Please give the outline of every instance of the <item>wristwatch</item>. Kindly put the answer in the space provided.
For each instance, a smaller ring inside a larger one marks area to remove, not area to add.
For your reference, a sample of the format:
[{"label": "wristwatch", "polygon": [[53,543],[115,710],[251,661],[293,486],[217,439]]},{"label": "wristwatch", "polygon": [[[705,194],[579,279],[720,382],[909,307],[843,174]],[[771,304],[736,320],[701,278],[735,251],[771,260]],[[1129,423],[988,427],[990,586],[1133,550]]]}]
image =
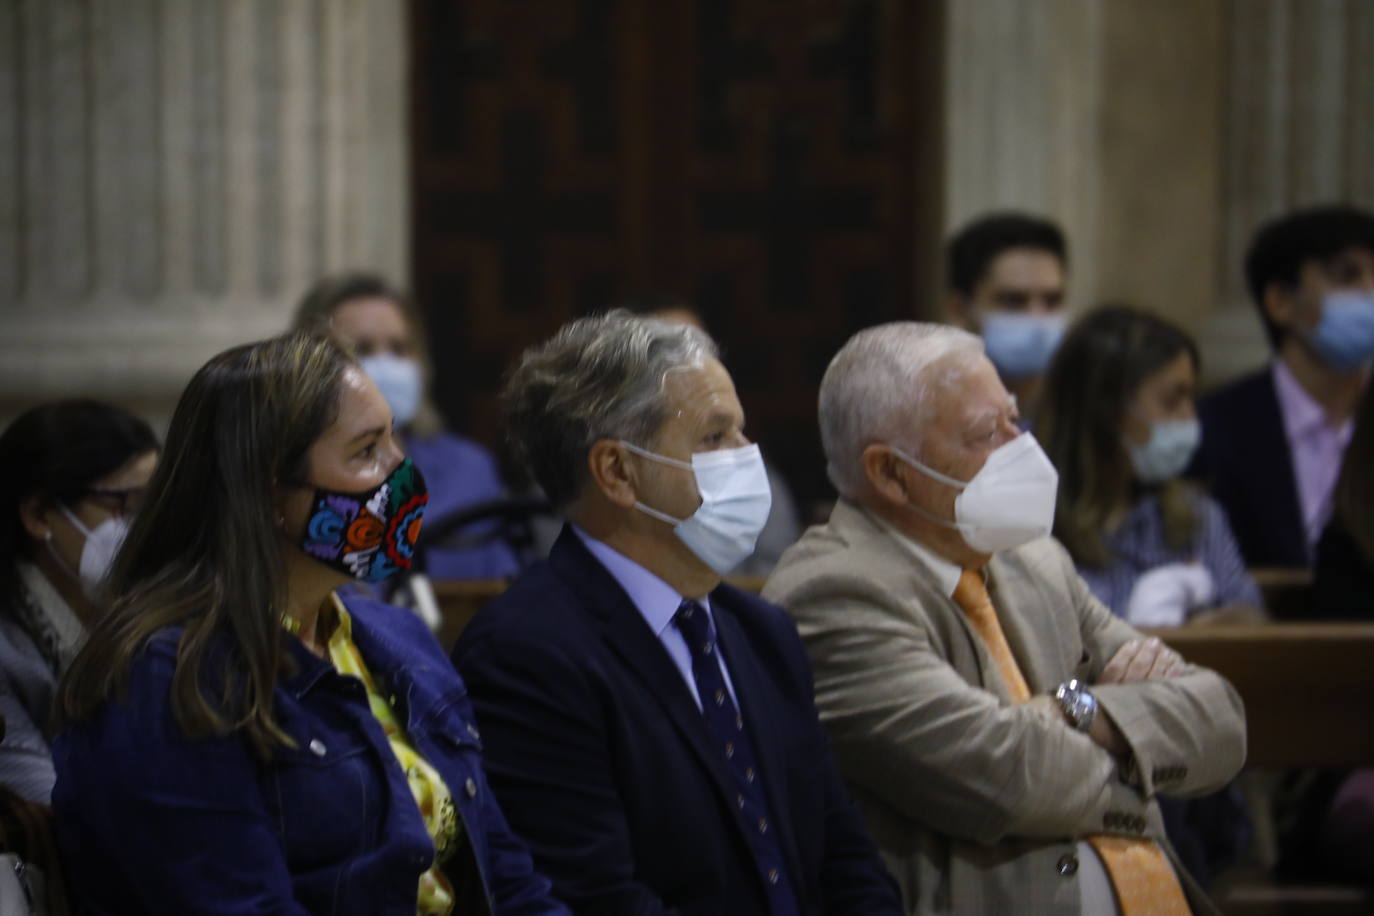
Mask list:
[{"label": "wristwatch", "polygon": [[1098,704],[1096,699],[1083,683],[1076,679],[1071,679],[1056,688],[1054,695],[1066,719],[1078,731],[1086,733],[1091,727],[1097,713]]}]

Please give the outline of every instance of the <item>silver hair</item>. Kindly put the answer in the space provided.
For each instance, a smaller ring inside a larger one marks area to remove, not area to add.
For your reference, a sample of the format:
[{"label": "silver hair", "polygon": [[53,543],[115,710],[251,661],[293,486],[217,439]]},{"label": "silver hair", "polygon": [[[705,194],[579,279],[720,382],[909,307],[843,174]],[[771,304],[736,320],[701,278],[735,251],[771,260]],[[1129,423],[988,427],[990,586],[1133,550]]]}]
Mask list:
[{"label": "silver hair", "polygon": [[[931,396],[952,381],[951,374],[963,372],[984,349],[980,337],[948,325],[914,322],[894,322],[865,329],[852,336],[830,362],[820,387],[818,411],[821,435],[829,478],[842,496],[857,497],[867,486],[861,455],[868,445],[879,442],[895,445],[913,456],[920,456],[921,434],[935,399]],[[956,363],[946,358],[958,355],[968,357]],[[931,369],[945,370],[933,377]]]},{"label": "silver hair", "polygon": [[555,506],[564,506],[578,498],[587,482],[587,450],[600,439],[622,439],[650,449],[669,414],[664,382],[672,372],[701,366],[719,354],[716,344],[704,331],[691,326],[635,316],[622,309],[577,320],[565,325],[550,340],[525,350],[504,391],[508,439],[515,458],[526,468]]}]

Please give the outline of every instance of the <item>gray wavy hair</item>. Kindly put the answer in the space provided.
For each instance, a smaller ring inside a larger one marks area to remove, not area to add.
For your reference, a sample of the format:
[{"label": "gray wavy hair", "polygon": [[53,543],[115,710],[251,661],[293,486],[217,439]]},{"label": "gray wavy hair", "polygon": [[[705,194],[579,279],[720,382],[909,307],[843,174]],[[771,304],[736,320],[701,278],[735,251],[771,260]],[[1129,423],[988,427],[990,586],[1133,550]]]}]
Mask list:
[{"label": "gray wavy hair", "polygon": [[[868,445],[879,442],[895,445],[914,456],[921,454],[921,434],[936,395],[984,351],[980,337],[948,325],[914,322],[895,322],[868,328],[853,335],[832,360],[821,383],[818,406],[819,422],[828,475],[840,494],[854,499],[866,489],[867,482],[861,456]],[[946,366],[946,357],[961,354],[967,359]],[[946,371],[934,375],[929,371],[938,365]]]},{"label": "gray wavy hair", "polygon": [[586,455],[593,444],[602,439],[622,439],[650,449],[668,415],[663,383],[673,371],[698,367],[718,354],[717,346],[706,333],[695,327],[636,316],[622,309],[576,320],[562,327],[550,340],[525,350],[504,391],[508,440],[514,457],[527,469],[556,507],[566,506],[581,494],[587,478]]}]

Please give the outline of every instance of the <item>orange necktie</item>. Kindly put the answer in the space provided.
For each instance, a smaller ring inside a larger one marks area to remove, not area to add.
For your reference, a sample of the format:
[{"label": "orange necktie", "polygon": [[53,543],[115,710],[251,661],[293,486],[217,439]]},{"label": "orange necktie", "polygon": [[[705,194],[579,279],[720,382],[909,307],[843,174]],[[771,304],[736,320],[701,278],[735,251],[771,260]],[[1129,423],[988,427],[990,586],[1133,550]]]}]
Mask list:
[{"label": "orange necktie", "polygon": [[[1092,835],[1087,838],[1101,858],[1115,891],[1122,916],[1187,916],[1191,913],[1178,878],[1159,845],[1150,839],[1103,835]],[[1021,703],[1031,699],[1030,691],[1006,640],[980,571],[964,569],[953,596],[980,637],[1003,679],[1013,703]]]}]

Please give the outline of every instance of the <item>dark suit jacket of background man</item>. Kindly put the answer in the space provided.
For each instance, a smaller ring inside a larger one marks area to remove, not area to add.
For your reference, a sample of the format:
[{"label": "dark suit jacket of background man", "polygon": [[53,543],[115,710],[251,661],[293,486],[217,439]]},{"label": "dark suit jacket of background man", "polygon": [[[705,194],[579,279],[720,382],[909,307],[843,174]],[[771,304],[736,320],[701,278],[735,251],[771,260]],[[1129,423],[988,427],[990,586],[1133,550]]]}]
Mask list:
[{"label": "dark suit jacket of background man", "polygon": [[[567,526],[546,561],[526,572],[505,594],[484,608],[464,632],[453,655],[474,700],[489,779],[512,826],[529,844],[540,871],[554,881],[555,892],[581,914],[675,913],[713,916],[767,913],[767,898],[739,815],[731,776],[677,667],[622,588]],[[732,586],[722,584],[709,595],[719,640],[763,774],[769,806],[804,913],[900,913],[897,892],[841,783],[814,706],[810,668],[794,626],[782,610]]]},{"label": "dark suit jacket of background man", "polygon": [[1293,464],[1271,369],[1266,367],[1204,397],[1198,406],[1203,438],[1188,475],[1205,483],[1226,512],[1248,567],[1307,567],[1311,564]]}]

